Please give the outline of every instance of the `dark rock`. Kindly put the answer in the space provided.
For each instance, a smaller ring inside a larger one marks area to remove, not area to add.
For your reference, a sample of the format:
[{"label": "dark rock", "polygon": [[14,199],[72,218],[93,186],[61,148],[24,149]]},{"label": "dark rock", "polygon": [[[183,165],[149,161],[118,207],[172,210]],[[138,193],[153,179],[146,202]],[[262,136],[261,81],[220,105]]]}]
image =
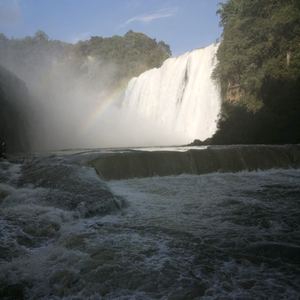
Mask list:
[{"label": "dark rock", "polygon": [[30,113],[29,102],[30,97],[25,83],[11,72],[2,66],[0,64],[0,136],[6,143],[8,153],[15,152],[21,152],[29,150],[29,125],[28,118]]},{"label": "dark rock", "polygon": [[189,146],[204,146],[213,144],[211,142],[211,138],[207,138],[206,140],[202,141],[198,139],[196,139],[191,143],[187,145]]}]

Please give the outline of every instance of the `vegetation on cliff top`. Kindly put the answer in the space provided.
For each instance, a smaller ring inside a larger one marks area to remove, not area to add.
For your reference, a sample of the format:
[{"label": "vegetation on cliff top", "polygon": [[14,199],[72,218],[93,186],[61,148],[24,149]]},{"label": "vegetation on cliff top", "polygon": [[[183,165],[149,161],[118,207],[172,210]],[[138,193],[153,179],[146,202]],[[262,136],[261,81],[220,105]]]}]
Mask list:
[{"label": "vegetation on cliff top", "polygon": [[225,144],[236,143],[300,143],[300,19],[300,2],[296,0],[230,0],[225,3],[220,3],[221,7],[217,12],[221,18],[220,26],[224,27],[222,35],[223,39],[217,53],[217,57],[219,62],[213,72],[212,77],[221,87],[223,100],[222,109],[218,126],[219,130],[212,139],[213,143]]},{"label": "vegetation on cliff top", "polygon": [[[27,78],[33,80],[39,77],[46,71],[50,76],[49,71],[60,73],[64,70],[68,70],[72,69],[72,75],[82,76],[84,75],[89,76],[90,81],[98,82],[101,76],[103,80],[103,73],[109,78],[105,85],[113,88],[121,84],[126,84],[128,80],[151,68],[160,67],[163,62],[172,55],[170,47],[162,41],[158,42],[141,33],[137,33],[130,30],[122,37],[116,35],[112,37],[105,38],[97,36],[92,36],[90,40],[80,41],[74,45],[56,40],[49,39],[45,32],[40,30],[32,37],[28,36],[22,39],[9,39],[2,33],[0,33],[0,63],[12,71],[28,83]],[[93,65],[97,67],[93,74],[89,74],[88,62],[92,60]]]}]

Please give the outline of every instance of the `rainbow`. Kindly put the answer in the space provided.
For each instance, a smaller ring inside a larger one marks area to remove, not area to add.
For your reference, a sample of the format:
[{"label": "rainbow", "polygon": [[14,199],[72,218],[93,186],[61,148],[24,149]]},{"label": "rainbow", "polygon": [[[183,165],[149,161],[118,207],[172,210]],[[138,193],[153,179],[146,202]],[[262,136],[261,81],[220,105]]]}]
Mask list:
[{"label": "rainbow", "polygon": [[[94,125],[97,120],[99,120],[100,116],[104,114],[111,105],[122,97],[125,93],[126,87],[127,89],[127,84],[122,84],[118,87],[117,87],[112,91],[104,96],[99,96],[99,103],[97,107],[96,106],[94,110],[84,121],[83,119],[83,124],[77,132],[78,135],[80,136],[84,134]],[[43,91],[45,87],[47,87],[49,83],[49,78],[59,77],[59,72],[60,74],[62,66],[55,64],[57,63],[53,63],[47,68],[40,68],[38,71],[38,75],[37,78],[39,79],[32,82],[32,90],[39,90]]]},{"label": "rainbow", "polygon": [[117,89],[113,91],[109,94],[103,99],[100,102],[98,106],[94,111],[87,119],[84,123],[84,124],[81,128],[79,135],[81,135],[91,128],[100,117],[100,116],[104,114],[107,110],[115,101],[119,100],[124,93],[125,93],[126,87],[122,86],[122,87]]}]

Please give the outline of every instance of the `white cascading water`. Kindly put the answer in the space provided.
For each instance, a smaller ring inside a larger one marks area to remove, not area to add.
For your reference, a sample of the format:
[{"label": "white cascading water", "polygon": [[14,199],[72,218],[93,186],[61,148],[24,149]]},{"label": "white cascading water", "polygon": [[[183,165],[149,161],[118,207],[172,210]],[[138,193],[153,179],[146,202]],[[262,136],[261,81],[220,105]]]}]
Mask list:
[{"label": "white cascading water", "polygon": [[220,110],[221,98],[219,88],[215,86],[211,79],[211,73],[217,61],[215,54],[218,48],[218,44],[214,44],[207,47],[195,50],[184,54],[176,58],[167,59],[161,67],[157,69],[152,69],[145,72],[138,77],[134,78],[129,82],[125,95],[123,105],[132,110],[135,110],[139,115],[174,133],[184,134],[190,140],[197,139],[204,140],[214,134],[217,128],[216,121]]}]

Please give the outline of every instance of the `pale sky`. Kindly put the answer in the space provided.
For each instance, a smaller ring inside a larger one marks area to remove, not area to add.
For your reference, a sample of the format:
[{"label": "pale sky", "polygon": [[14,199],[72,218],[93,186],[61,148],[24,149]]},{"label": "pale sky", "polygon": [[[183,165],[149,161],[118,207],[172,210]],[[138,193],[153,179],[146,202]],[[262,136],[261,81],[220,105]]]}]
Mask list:
[{"label": "pale sky", "polygon": [[23,38],[27,36],[34,36],[35,32],[40,29],[46,33],[50,39],[75,43],[79,40],[86,40],[93,36],[110,37],[114,35],[124,36],[127,31],[141,32],[152,38],[156,38],[157,42],[161,40],[170,45],[174,57],[186,52],[215,43],[216,39],[221,37],[222,30],[219,26],[220,15],[216,16],[216,11],[221,7],[217,5],[221,0],[0,0],[0,32],[9,38]]}]

